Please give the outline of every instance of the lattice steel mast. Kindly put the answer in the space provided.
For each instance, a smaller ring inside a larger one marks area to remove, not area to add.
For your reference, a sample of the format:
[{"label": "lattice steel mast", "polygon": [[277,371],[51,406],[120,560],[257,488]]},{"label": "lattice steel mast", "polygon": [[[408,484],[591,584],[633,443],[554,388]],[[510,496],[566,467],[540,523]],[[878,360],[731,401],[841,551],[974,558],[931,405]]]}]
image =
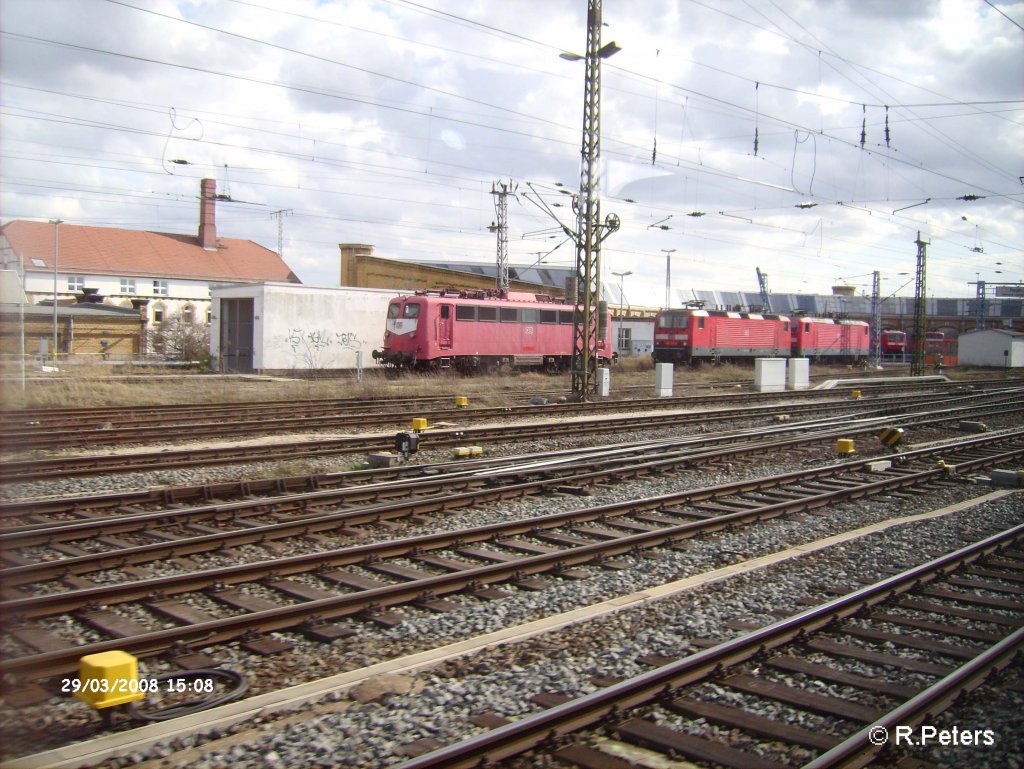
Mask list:
[{"label": "lattice steel mast", "polygon": [[[611,216],[601,225],[599,192],[601,61],[620,49],[613,41],[602,48],[601,41],[602,21],[601,0],[588,0],[588,17],[585,89],[581,159],[580,192],[573,202],[577,218],[576,267],[577,294],[574,304],[574,345],[572,363],[572,389],[574,400],[587,400],[596,394],[599,334],[598,306],[600,298],[601,241],[618,228],[618,217]],[[603,225],[605,233],[599,233]]]},{"label": "lattice steel mast", "polygon": [[870,343],[870,361],[873,366],[879,366],[881,362],[882,303],[881,296],[881,277],[879,271],[873,271],[872,277],[871,312]]},{"label": "lattice steel mast", "polygon": [[911,376],[921,376],[924,372],[925,355],[926,347],[925,333],[927,309],[926,290],[926,247],[929,243],[921,240],[920,232],[918,232],[916,243],[918,248],[917,255],[913,333],[913,343],[911,363]]},{"label": "lattice steel mast", "polygon": [[496,287],[498,292],[502,295],[507,295],[509,288],[508,248],[507,221],[507,198],[510,193],[510,185],[503,182],[492,183],[491,194],[496,197],[494,202],[497,221],[487,228],[497,234],[497,264]]}]

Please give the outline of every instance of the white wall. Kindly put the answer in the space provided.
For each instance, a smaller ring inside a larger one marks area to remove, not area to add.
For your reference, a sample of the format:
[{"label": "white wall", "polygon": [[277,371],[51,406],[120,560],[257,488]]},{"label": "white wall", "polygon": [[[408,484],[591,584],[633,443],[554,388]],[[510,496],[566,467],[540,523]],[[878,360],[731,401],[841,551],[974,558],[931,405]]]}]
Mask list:
[{"label": "white wall", "polygon": [[254,370],[284,370],[355,369],[357,352],[362,352],[363,367],[377,366],[370,353],[382,346],[387,307],[390,300],[402,292],[386,289],[316,287],[279,283],[264,283],[248,286],[214,286],[211,290],[213,305],[211,328],[211,355],[219,359],[220,317],[220,300],[226,298],[254,298]]},{"label": "white wall", "polygon": [[[996,367],[1024,367],[1024,337],[1012,335],[995,330],[984,330],[961,334],[958,341],[958,360],[960,364]],[[1010,351],[1010,356],[1004,356],[1004,351]]]}]

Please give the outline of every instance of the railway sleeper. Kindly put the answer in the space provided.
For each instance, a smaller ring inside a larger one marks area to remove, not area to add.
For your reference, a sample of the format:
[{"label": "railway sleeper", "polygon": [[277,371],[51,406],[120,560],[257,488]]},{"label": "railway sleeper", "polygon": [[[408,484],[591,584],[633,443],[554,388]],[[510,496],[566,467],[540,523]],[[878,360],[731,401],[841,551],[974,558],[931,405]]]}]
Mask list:
[{"label": "railway sleeper", "polygon": [[668,701],[667,706],[670,710],[694,720],[704,719],[730,729],[739,729],[746,733],[766,738],[770,740],[782,740],[789,743],[823,751],[830,749],[839,743],[839,739],[830,735],[812,731],[747,712],[739,708],[705,702],[687,697],[683,697]]},{"label": "railway sleeper", "polygon": [[[951,585],[968,588],[974,590],[984,590],[1012,595],[1024,595],[1024,588],[1017,586],[968,577],[962,577],[954,576],[946,579],[946,582]],[[1024,609],[1024,603],[1022,603],[1020,608]]]},{"label": "railway sleeper", "polygon": [[620,739],[633,744],[653,749],[663,753],[677,753],[691,760],[704,761],[735,769],[785,769],[785,765],[768,760],[756,754],[727,746],[719,742],[679,732],[642,718],[634,718],[616,726],[614,731]]}]

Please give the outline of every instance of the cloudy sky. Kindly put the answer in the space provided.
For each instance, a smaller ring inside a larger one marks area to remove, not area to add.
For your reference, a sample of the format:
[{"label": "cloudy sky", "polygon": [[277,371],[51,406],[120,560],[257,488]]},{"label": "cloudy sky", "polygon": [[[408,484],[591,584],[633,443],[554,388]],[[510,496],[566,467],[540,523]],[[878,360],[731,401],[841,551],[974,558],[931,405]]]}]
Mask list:
[{"label": "cloudy sky", "polygon": [[[586,0],[2,0],[0,211],[4,220],[32,219],[194,234],[200,177],[212,177],[233,202],[218,205],[218,233],[277,248],[280,220],[285,260],[308,285],[338,285],[338,242],[370,243],[380,257],[415,260],[478,261],[495,257],[493,184],[504,181],[517,192],[508,202],[510,263],[573,266],[575,249],[541,203],[574,228],[569,191],[579,189],[584,67],[557,54],[586,48]],[[604,279],[618,283],[621,271],[630,303],[659,305],[664,297],[666,259],[672,259],[672,287],[756,291],[759,266],[774,293],[826,292],[838,282],[870,290],[870,272],[882,271],[884,293],[912,294],[917,234],[928,240],[928,294],[973,297],[975,280],[1017,282],[1024,274],[1024,0],[603,0],[603,38],[623,48],[602,66],[602,214],[616,213],[623,226],[603,243]]]}]

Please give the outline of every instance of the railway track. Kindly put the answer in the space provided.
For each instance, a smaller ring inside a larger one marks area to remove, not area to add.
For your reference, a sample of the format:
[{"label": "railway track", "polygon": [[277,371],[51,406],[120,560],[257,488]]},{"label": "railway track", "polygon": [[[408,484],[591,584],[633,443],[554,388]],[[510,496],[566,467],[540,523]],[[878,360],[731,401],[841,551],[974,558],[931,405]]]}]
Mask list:
[{"label": "railway track", "polygon": [[[864,461],[705,489],[700,489],[474,528],[388,541],[204,570],[187,563],[179,575],[148,578],[129,572],[130,580],[105,584],[73,582],[29,596],[15,589],[73,573],[72,562],[85,572],[124,567],[133,562],[125,550],[65,559],[55,564],[29,564],[2,570],[0,577],[9,590],[0,607],[8,621],[4,629],[8,640],[21,645],[23,654],[9,654],[0,665],[0,673],[24,683],[74,671],[81,655],[117,649],[148,657],[175,648],[196,648],[244,638],[257,647],[274,630],[297,629],[313,639],[332,641],[352,634],[351,620],[387,624],[398,621],[388,608],[408,604],[439,612],[447,611],[446,597],[459,594],[484,599],[494,597],[495,586],[508,582],[524,589],[540,588],[539,577],[571,579],[584,577],[587,569],[620,569],[617,558],[654,547],[673,546],[700,534],[866,497],[892,495],[953,482],[950,478],[1007,462],[1019,462],[1024,453],[1024,443],[1018,434],[1013,445],[996,454],[980,450],[977,444],[941,447],[947,465],[904,466],[881,473],[864,473]],[[187,560],[187,554],[237,545],[243,531],[170,543],[161,558]],[[96,640],[71,646],[40,623],[57,618],[92,629]],[[445,502],[434,498],[417,504],[443,511]],[[255,542],[267,542],[266,533],[251,529]],[[514,484],[505,491],[511,495],[521,494]],[[129,618],[118,608],[131,605]]]},{"label": "railway track", "polygon": [[[496,441],[509,442],[550,437],[554,433],[571,429],[574,435],[585,436],[638,428],[701,426],[714,422],[788,417],[796,410],[803,414],[840,412],[865,417],[898,417],[903,421],[913,418],[910,410],[930,404],[948,410],[945,416],[934,416],[935,420],[973,419],[1004,413],[1013,413],[1022,408],[1021,388],[1001,388],[990,392],[941,396],[895,396],[867,401],[849,399],[822,403],[777,404],[679,413],[649,413],[633,416],[607,416],[569,422],[563,420],[512,424],[487,427],[460,427],[433,429],[424,434],[423,445],[439,448]],[[206,466],[232,463],[330,456],[391,450],[394,446],[393,435],[375,434],[252,445],[141,452],[132,454],[97,454],[85,456],[65,456],[34,460],[8,461],[0,469],[0,484],[51,478],[119,473],[143,470]]]},{"label": "railway track", "polygon": [[[495,466],[488,462],[417,468],[428,473],[397,480],[371,482],[260,499],[252,496],[235,502],[208,503],[185,509],[176,504],[147,512],[123,505],[117,514],[103,516],[84,498],[6,504],[4,513],[18,512],[25,518],[36,520],[35,507],[51,511],[57,506],[71,519],[15,524],[9,517],[0,538],[0,559],[8,566],[0,575],[7,590],[61,576],[80,575],[118,565],[137,565],[175,556],[273,542],[287,538],[356,533],[351,528],[438,514],[504,499],[543,495],[553,490],[579,492],[593,485],[770,452],[786,453],[803,444],[830,441],[849,433],[849,425],[835,431],[826,425],[786,428],[794,434],[769,440],[769,433],[744,431],[737,434],[530,455]],[[958,442],[955,451],[980,457],[1024,441],[1024,430]],[[940,446],[901,453],[899,459],[904,463],[940,457],[950,449]],[[865,459],[845,465],[862,471],[877,460]],[[102,495],[100,502],[106,507],[110,495]]]},{"label": "railway track", "polygon": [[[489,420],[532,415],[539,407],[528,405],[462,408],[440,406],[451,398],[431,397],[369,400],[319,400],[202,405],[197,404],[117,409],[36,409],[4,412],[0,417],[0,446],[15,447],[18,451],[120,444],[168,439],[168,433],[186,435],[191,439],[323,430],[360,430],[406,424],[411,416],[423,417],[433,422],[461,419]],[[586,415],[633,410],[715,408],[723,404],[837,399],[836,390],[759,393],[747,390],[696,396],[690,395],[661,398],[637,398],[589,403],[552,403],[543,407],[544,411],[562,416]],[[969,384],[928,382],[913,384],[914,389],[939,396],[967,390],[995,392],[1007,388],[1006,383],[981,380]],[[870,398],[906,394],[908,384],[879,383],[860,387]],[[523,396],[512,396],[514,402],[523,401]]]},{"label": "railway track", "polygon": [[[537,699],[547,709],[510,723],[495,715],[489,722],[507,722],[487,733],[404,762],[399,769],[424,769],[493,766],[518,755],[549,756],[584,769],[629,769],[630,746],[638,746],[655,755],[733,769],[775,769],[801,765],[808,769],[864,766],[883,750],[896,746],[895,737],[930,721],[993,673],[1017,661],[1024,649],[1024,550],[1024,526],[1017,526],[929,562],[683,658],[652,660],[657,669],[620,682],[601,681],[595,693],[574,699],[553,694]],[[751,696],[775,703],[777,717],[750,714],[736,700]],[[787,723],[786,710],[817,714],[822,727],[813,730]],[[733,731],[732,744],[702,736],[710,723]],[[871,676],[844,670],[849,659],[872,666]],[[707,684],[734,694],[716,701]],[[871,651],[862,642],[885,644],[886,651]],[[937,661],[920,660],[922,651]],[[930,679],[926,685],[915,684],[922,676]]]}]

